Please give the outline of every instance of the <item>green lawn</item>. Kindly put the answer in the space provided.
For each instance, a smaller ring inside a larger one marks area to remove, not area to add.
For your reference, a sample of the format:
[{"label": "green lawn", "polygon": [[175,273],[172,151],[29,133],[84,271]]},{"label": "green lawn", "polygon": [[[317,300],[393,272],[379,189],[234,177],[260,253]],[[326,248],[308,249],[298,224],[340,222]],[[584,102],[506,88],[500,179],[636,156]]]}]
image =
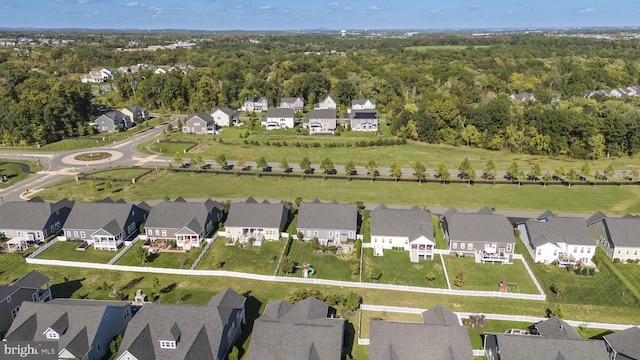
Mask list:
[{"label": "green lawn", "polygon": [[23,180],[29,176],[29,174],[22,171],[20,164],[24,164],[30,168],[35,165],[28,162],[13,160],[4,160],[0,159],[0,180],[2,179],[2,176],[6,176],[8,181],[4,182],[4,183],[0,181],[0,190],[1,189],[7,188]]},{"label": "green lawn", "polygon": [[[219,237],[210,248],[197,267],[198,270],[215,270],[219,269],[224,270],[269,275],[274,275],[282,251],[286,243],[285,238],[278,241],[265,241],[262,246],[250,246],[242,247],[225,245],[226,237]],[[223,268],[219,268],[220,262],[224,262]]]},{"label": "green lawn", "polygon": [[[480,208],[485,205],[501,210],[510,209],[543,211],[549,209],[559,212],[592,212],[601,211],[608,213],[640,212],[640,187],[632,186],[576,186],[569,188],[562,186],[551,186],[483,185],[479,184],[469,187],[465,184],[411,183],[400,182],[328,180],[292,177],[214,175],[209,173],[158,172],[160,177],[147,176],[154,181],[140,181],[135,184],[123,184],[102,193],[99,197],[111,196],[132,201],[162,199],[166,197],[205,198],[209,197],[226,198],[245,198],[251,195],[262,198],[290,200],[300,197],[306,200],[317,198],[323,201],[336,200],[342,202],[362,201],[366,203],[382,203],[400,205],[407,205]],[[38,194],[46,199],[57,199],[68,197],[77,200],[93,201],[96,197],[95,191],[89,187],[90,182],[66,180],[51,186]]]},{"label": "green lawn", "polygon": [[188,158],[189,156],[185,154],[185,150],[189,148],[193,147],[196,142],[173,142],[162,141],[158,142],[153,142],[148,148],[154,152],[159,153],[168,156],[173,157],[176,153],[180,153],[184,158]]},{"label": "green lawn", "polygon": [[89,262],[101,263],[106,264],[121,251],[123,250],[122,246],[118,251],[97,250],[92,246],[83,251],[75,249],[82,243],[75,241],[58,241],[58,242],[38,256],[38,259],[47,259],[68,261]]},{"label": "green lawn", "polygon": [[116,169],[111,169],[94,171],[86,173],[85,174],[90,178],[94,177],[101,178],[126,179],[131,179],[139,177],[151,172],[151,169],[129,168],[114,168]]},{"label": "green lawn", "polygon": [[[409,258],[409,251],[384,250],[384,256],[373,256],[373,249],[368,248],[364,249],[365,263],[365,269],[369,265],[377,265],[382,271],[382,277],[375,282],[402,285],[441,288],[447,288],[446,280],[441,263],[440,255],[435,255],[433,260],[421,260],[417,263],[412,263]],[[426,278],[426,274],[431,271],[437,275],[435,279],[430,285]],[[363,281],[372,282],[366,271],[363,274]]]},{"label": "green lawn", "polygon": [[494,320],[486,320],[487,326],[483,328],[472,328],[469,326],[465,326],[470,338],[473,349],[479,349],[483,348],[483,341],[482,334],[486,332],[494,332],[501,333],[511,328],[526,330],[533,326],[535,324],[524,322],[510,321]]},{"label": "green lawn", "polygon": [[[327,279],[349,281],[358,281],[357,269],[359,269],[359,261],[353,257],[347,260],[335,255],[314,254],[310,242],[306,242],[294,240],[288,256],[299,266],[305,263],[311,264],[314,268],[316,272],[313,276],[318,278]],[[288,276],[302,277],[302,269],[297,269],[293,274],[289,274]]]},{"label": "green lawn", "polygon": [[[189,252],[183,253],[163,252],[152,254],[147,257],[146,266],[153,267],[183,269],[189,269],[201,252],[203,248],[193,248]],[[141,263],[140,252],[143,242],[139,241],[128,250],[115,264],[118,265],[139,266]]]},{"label": "green lawn", "polygon": [[533,281],[530,277],[521,261],[516,260],[511,264],[476,263],[473,256],[457,257],[452,255],[444,257],[446,267],[452,289],[456,288],[453,282],[459,270],[461,269],[465,270],[463,290],[472,290],[499,291],[499,282],[503,280],[507,280],[511,288],[511,292],[518,293],[538,294],[537,290]]},{"label": "green lawn", "polygon": [[66,139],[45,145],[37,149],[33,149],[31,150],[50,151],[63,151],[85,149],[104,146],[120,141],[138,133],[142,128],[135,128],[124,132],[104,133]]},{"label": "green lawn", "polygon": [[[417,323],[422,322],[421,314],[411,314],[391,312],[365,311],[362,311],[362,318],[360,338],[370,338],[370,320],[380,320],[396,322],[413,322]],[[354,322],[358,322],[355,319]]]},{"label": "green lawn", "polygon": [[434,232],[436,245],[436,249],[446,249],[448,248],[444,235],[442,228],[442,227],[439,216],[432,214],[432,223],[434,228]]}]

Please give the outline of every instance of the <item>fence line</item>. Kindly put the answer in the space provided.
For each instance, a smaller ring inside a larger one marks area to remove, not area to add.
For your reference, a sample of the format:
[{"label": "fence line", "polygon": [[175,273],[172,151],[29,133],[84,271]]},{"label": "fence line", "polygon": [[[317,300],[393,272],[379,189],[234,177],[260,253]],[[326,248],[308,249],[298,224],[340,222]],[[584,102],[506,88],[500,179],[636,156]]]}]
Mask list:
[{"label": "fence line", "polygon": [[517,259],[521,260],[521,261],[529,274],[535,285],[540,295],[544,295],[545,293],[542,287],[535,276],[524,257],[522,254],[513,254],[513,259]]},{"label": "fence line", "polygon": [[52,239],[44,245],[40,247],[35,251],[28,256],[27,259],[31,258],[35,258],[50,247],[52,246],[59,241],[58,237],[55,237]]},{"label": "fence line", "polygon": [[108,263],[110,265],[114,264],[127,252],[131,249],[134,244],[141,240],[140,236],[137,236],[134,240],[127,245],[126,245],[124,249],[114,256]]},{"label": "fence line", "polygon": [[208,241],[203,250],[199,255],[192,265],[190,269],[191,270],[195,270],[197,266],[201,260],[218,237],[218,233],[215,233],[211,241]]},{"label": "fence line", "polygon": [[546,295],[513,293],[494,291],[482,291],[460,290],[433,288],[428,288],[413,286],[373,283],[366,283],[332,280],[313,278],[299,278],[263,275],[229,271],[225,270],[202,270],[180,269],[161,268],[142,266],[129,266],[106,264],[73,262],[75,261],[48,260],[33,258],[26,258],[27,263],[32,264],[98,269],[135,272],[156,273],[180,275],[220,276],[258,280],[263,281],[308,284],[326,285],[331,286],[374,289],[409,292],[477,297],[495,297],[544,301],[546,300]]}]

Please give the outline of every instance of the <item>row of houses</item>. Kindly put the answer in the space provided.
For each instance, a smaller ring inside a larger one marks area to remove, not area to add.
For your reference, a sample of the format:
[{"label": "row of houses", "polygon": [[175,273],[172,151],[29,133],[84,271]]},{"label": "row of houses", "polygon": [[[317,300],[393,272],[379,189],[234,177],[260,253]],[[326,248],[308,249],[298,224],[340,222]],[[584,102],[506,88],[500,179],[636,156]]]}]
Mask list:
[{"label": "row of houses", "polygon": [[157,66],[152,64],[141,63],[133,65],[120,67],[114,70],[109,68],[97,68],[90,70],[87,74],[83,74],[80,78],[81,82],[86,83],[100,83],[105,82],[114,77],[115,73],[126,74],[134,74],[142,70],[147,69],[151,70],[156,74],[165,74],[174,71],[179,71],[183,73],[196,69],[195,66],[184,63],[179,63],[173,66]]},{"label": "row of houses", "polygon": [[[247,298],[228,288],[212,297],[207,305],[162,304],[145,302],[146,295],[139,289],[134,302],[67,299],[51,299],[49,279],[35,270],[13,284],[0,286],[0,331],[6,332],[5,341],[57,341],[58,359],[81,358],[91,360],[105,358],[110,352],[110,344],[118,335],[123,337],[114,359],[121,360],[163,359],[169,360],[196,359],[226,359],[238,341],[247,322]],[[336,310],[318,299],[311,297],[294,303],[279,299],[267,305],[262,315],[253,321],[247,359],[256,360],[344,359],[349,352],[345,339],[346,321],[336,317]],[[553,317],[535,324],[529,329],[513,329],[505,333],[483,333],[483,353],[486,360],[515,359],[554,359],[619,360],[640,359],[640,329],[636,327],[605,335],[600,340],[582,339],[574,328],[559,318]],[[470,338],[458,315],[440,304],[420,314],[422,322],[400,322],[371,319],[369,326],[369,360],[403,359],[414,360],[426,358],[472,360],[474,355]]]},{"label": "row of houses", "polygon": [[[201,202],[189,202],[181,198],[171,201],[164,201],[152,208],[147,203],[133,204],[108,199],[99,203],[72,202],[65,199],[55,203],[48,203],[37,197],[27,202],[7,202],[0,207],[0,232],[9,239],[7,243],[9,250],[19,250],[44,241],[48,237],[59,234],[62,240],[80,239],[98,250],[116,250],[126,242],[135,239],[144,223],[144,233],[149,240],[175,240],[178,247],[185,250],[200,246],[202,242],[224,223],[226,234],[231,242],[250,243],[258,247],[265,241],[277,241],[291,220],[289,206],[284,202],[258,201],[252,197],[231,203],[226,218],[221,204],[211,199]],[[560,266],[579,265],[593,266],[593,257],[598,245],[612,258],[625,262],[640,260],[640,218],[629,215],[621,217],[609,217],[599,212],[588,218],[558,216],[548,211],[531,220],[514,222],[486,207],[477,211],[464,212],[451,208],[439,217],[438,228],[442,229],[449,251],[455,254],[475,257],[476,262],[511,263],[515,252],[516,236],[520,237],[536,263],[556,263]],[[407,251],[412,262],[433,259],[435,244],[434,228],[431,213],[417,206],[410,208],[392,208],[382,204],[371,210],[371,243],[367,244],[376,256],[383,256],[385,250],[400,249]],[[316,200],[299,203],[296,233],[301,240],[308,241],[315,238],[321,245],[336,246],[357,238],[362,219],[354,203],[323,202]]]},{"label": "row of houses", "polygon": [[99,117],[94,120],[93,124],[99,132],[116,132],[122,129],[126,130],[138,124],[150,119],[149,114],[147,110],[138,105],[134,105],[116,110],[109,110],[100,115]]}]

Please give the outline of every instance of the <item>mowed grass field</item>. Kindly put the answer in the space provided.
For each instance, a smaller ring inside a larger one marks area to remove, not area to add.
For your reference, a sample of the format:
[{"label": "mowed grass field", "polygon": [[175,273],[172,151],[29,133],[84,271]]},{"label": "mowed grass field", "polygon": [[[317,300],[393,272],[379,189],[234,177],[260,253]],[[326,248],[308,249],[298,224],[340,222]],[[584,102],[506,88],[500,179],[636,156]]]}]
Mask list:
[{"label": "mowed grass field", "polygon": [[458,257],[454,256],[445,256],[444,260],[452,289],[455,289],[454,281],[459,270],[464,270],[464,283],[461,289],[466,290],[499,291],[499,283],[505,279],[510,285],[511,292],[533,294],[539,294],[533,281],[520,260],[514,260],[513,264],[487,263],[476,263],[473,256]]},{"label": "mowed grass field", "polygon": [[[197,270],[224,270],[250,273],[266,275],[274,275],[281,254],[286,243],[285,238],[278,241],[266,241],[260,246],[250,246],[240,247],[236,244],[231,246],[224,245],[227,239],[224,237],[218,237],[197,266]],[[222,261],[224,263],[222,267],[219,266]]]},{"label": "mowed grass field", "polygon": [[[314,253],[309,242],[294,240],[288,256],[295,262],[298,267],[293,273],[286,276],[302,277],[302,270],[301,268],[304,263],[309,263],[316,271],[313,277],[317,278],[348,281],[358,281],[359,277],[356,270],[359,269],[359,260],[354,258],[348,260],[342,259],[335,255],[329,254],[318,254]],[[280,275],[284,275],[281,268]]]},{"label": "mowed grass field", "polygon": [[[145,266],[153,267],[183,269],[189,269],[203,249],[204,248],[193,248],[187,252],[164,252],[149,254],[147,257]],[[141,260],[140,249],[142,248],[143,242],[138,240],[116,263],[116,265],[139,266],[141,265]]]},{"label": "mowed grass field", "polygon": [[[516,209],[521,210],[543,211],[593,213],[600,211],[619,214],[640,212],[640,186],[574,186],[570,188],[564,186],[518,185],[500,185],[478,184],[469,186],[465,184],[415,183],[356,180],[322,179],[312,178],[245,175],[215,175],[210,173],[168,172],[159,171],[149,174],[135,184],[119,183],[97,194],[90,181],[76,181],[69,179],[52,185],[37,194],[43,198],[53,200],[65,198],[82,201],[94,201],[109,196],[115,199],[122,198],[129,201],[156,200],[181,196],[185,198],[245,198],[249,196],[260,198],[291,200],[300,197],[307,201],[317,198],[323,201],[336,200],[342,202],[362,201],[368,204],[378,204],[478,208],[485,205],[500,210]],[[145,178],[153,179],[145,182]]]},{"label": "mowed grass field", "polygon": [[[365,258],[365,268],[374,265],[379,267],[382,272],[382,277],[375,282],[380,283],[425,287],[442,288],[447,288],[447,284],[442,265],[440,255],[436,254],[433,260],[421,260],[417,263],[410,262],[409,251],[384,250],[384,256],[373,256],[373,248],[363,249]],[[430,284],[426,277],[426,273],[432,272],[437,276]],[[364,271],[363,278],[363,282],[374,282]]]},{"label": "mowed grass field", "polygon": [[121,251],[125,248],[122,247],[117,251],[97,250],[92,246],[83,251],[75,249],[82,243],[75,241],[59,241],[48,249],[41,253],[38,257],[38,259],[47,259],[69,261],[88,262],[101,263],[106,264]]}]

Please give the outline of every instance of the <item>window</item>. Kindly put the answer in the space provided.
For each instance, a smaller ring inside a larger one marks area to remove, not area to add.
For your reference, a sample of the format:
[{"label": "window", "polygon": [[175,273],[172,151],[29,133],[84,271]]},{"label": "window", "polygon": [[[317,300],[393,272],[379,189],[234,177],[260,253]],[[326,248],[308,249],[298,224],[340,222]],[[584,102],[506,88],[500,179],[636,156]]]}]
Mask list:
[{"label": "window", "polygon": [[634,250],[634,255],[638,255],[638,251],[636,250]]},{"label": "window", "polygon": [[315,238],[316,237],[318,236],[318,231],[314,231],[313,233]]},{"label": "window", "polygon": [[409,240],[407,238],[405,241],[405,244],[409,244]]},{"label": "window", "polygon": [[148,235],[153,235],[153,230],[151,229],[146,229],[147,236]]},{"label": "window", "polygon": [[555,257],[558,255],[557,252],[558,254],[557,250],[554,249],[553,256]]},{"label": "window", "polygon": [[542,255],[542,249],[538,249],[537,251],[537,255],[539,256]]},{"label": "window", "polygon": [[167,235],[167,231],[166,230],[162,230],[162,236],[166,236]]},{"label": "window", "polygon": [[83,238],[85,238],[85,232],[83,231],[80,232],[80,237]]},{"label": "window", "polygon": [[59,334],[53,331],[50,331],[46,333],[46,338],[51,339],[59,339]]},{"label": "window", "polygon": [[71,231],[66,231],[66,235],[67,237],[71,237]]},{"label": "window", "polygon": [[353,231],[349,231],[349,235],[347,236],[351,239],[354,239],[355,238],[354,233]]},{"label": "window", "polygon": [[619,250],[618,249],[617,254],[621,254],[621,250]]},{"label": "window", "polygon": [[472,243],[468,243],[467,247],[469,251],[470,250],[473,250],[473,245]]},{"label": "window", "polygon": [[452,249],[457,249],[457,243],[453,242],[455,243],[452,243]]},{"label": "window", "polygon": [[589,246],[587,249],[587,253],[588,255],[591,251],[591,249]]},{"label": "window", "polygon": [[124,319],[128,319],[130,316],[130,310],[128,309],[126,309],[123,315],[124,317]]},{"label": "window", "polygon": [[160,235],[160,230],[158,229],[155,230],[155,235],[158,236]]},{"label": "window", "polygon": [[512,245],[514,244],[507,244],[506,249],[507,252],[512,252]]},{"label": "window", "polygon": [[7,303],[10,303],[11,301],[11,296],[8,296],[7,299]]},{"label": "window", "polygon": [[175,349],[176,347],[176,342],[174,341],[170,341],[160,340],[160,347],[166,349]]},{"label": "window", "polygon": [[465,250],[465,246],[466,244],[465,243],[461,243],[460,245],[460,249],[463,250]]},{"label": "window", "polygon": [[101,344],[99,340],[96,344],[97,351],[100,351],[101,349]]},{"label": "window", "polygon": [[310,237],[311,237],[311,233],[312,235],[311,230],[307,230],[307,236]]},{"label": "window", "polygon": [[34,292],[32,295],[32,301],[37,302],[38,300],[38,292]]},{"label": "window", "polygon": [[17,315],[20,308],[20,306],[19,306],[15,308],[11,311],[12,315],[12,318],[15,318]]},{"label": "window", "polygon": [[629,255],[629,251],[628,248],[626,251],[626,255]]},{"label": "window", "polygon": [[329,238],[333,238],[334,234],[333,231],[330,231],[329,234]]},{"label": "window", "polygon": [[580,249],[580,253],[584,253],[584,247],[581,247]]},{"label": "window", "polygon": [[578,250],[577,249],[579,248],[575,247],[574,246],[573,252],[576,253],[577,253]]},{"label": "window", "polygon": [[79,236],[78,231],[74,231],[74,237],[77,238]]}]

